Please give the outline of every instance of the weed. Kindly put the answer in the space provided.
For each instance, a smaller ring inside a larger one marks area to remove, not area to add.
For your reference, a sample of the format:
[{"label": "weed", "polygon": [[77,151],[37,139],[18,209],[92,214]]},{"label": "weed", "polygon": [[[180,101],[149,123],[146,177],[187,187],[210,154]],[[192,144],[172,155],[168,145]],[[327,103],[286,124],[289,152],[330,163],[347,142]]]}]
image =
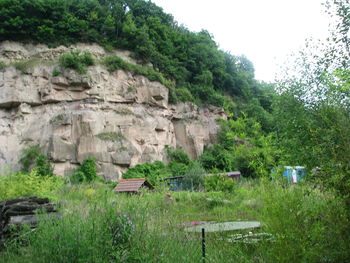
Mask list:
[{"label": "weed", "polygon": [[56,76],[62,75],[62,73],[60,69],[56,67],[53,69],[52,76],[54,77],[58,77]]},{"label": "weed", "polygon": [[131,110],[127,108],[125,108],[118,110],[113,110],[117,113],[123,115],[128,115],[133,114],[132,110]]},{"label": "weed", "polygon": [[116,150],[119,152],[127,151],[129,149],[127,147],[123,146],[119,148]]},{"label": "weed", "polygon": [[107,132],[101,133],[95,136],[102,140],[107,141],[111,141],[115,142],[120,141],[125,139],[125,137],[120,131],[118,132]]},{"label": "weed", "polygon": [[64,120],[65,116],[64,114],[59,114],[57,115],[50,120],[50,124],[56,124]]},{"label": "weed", "polygon": [[6,67],[6,63],[2,61],[0,61],[0,70],[2,70]]},{"label": "weed", "polygon": [[127,92],[132,93],[136,92],[136,88],[134,86],[130,85],[129,87],[128,85]]},{"label": "weed", "polygon": [[29,60],[25,60],[14,62],[13,65],[15,68],[23,73],[28,73],[28,70],[32,68],[38,64],[39,62],[39,60],[37,59],[27,59]]},{"label": "weed", "polygon": [[60,56],[59,61],[59,65],[63,68],[67,68],[75,70],[80,74],[85,74],[87,71],[87,67],[95,64],[95,62],[91,54],[92,53],[86,52],[88,51],[82,52],[78,50],[74,50],[69,53],[64,54]]}]

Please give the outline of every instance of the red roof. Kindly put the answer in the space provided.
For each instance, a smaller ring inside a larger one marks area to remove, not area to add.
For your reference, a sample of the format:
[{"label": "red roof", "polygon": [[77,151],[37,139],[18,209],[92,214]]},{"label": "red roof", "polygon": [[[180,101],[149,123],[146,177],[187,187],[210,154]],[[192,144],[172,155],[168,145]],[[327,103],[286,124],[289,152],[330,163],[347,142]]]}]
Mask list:
[{"label": "red roof", "polygon": [[150,189],[153,189],[153,186],[145,179],[121,179],[118,184],[115,188],[114,191],[117,192],[139,192],[139,191],[142,187],[146,187]]}]

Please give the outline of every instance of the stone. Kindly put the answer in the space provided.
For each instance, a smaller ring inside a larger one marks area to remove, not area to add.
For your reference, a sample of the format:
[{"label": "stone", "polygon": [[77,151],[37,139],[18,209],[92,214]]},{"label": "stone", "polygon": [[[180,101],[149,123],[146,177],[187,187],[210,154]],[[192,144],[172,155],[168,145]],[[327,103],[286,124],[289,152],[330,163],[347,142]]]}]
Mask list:
[{"label": "stone", "polygon": [[52,77],[51,79],[51,83],[59,86],[67,87],[69,84],[68,80],[65,77],[61,76],[55,76],[57,77]]},{"label": "stone", "polygon": [[31,114],[32,110],[31,112],[31,106],[25,103],[21,103],[23,104],[20,104],[19,108],[19,112],[22,114]]}]

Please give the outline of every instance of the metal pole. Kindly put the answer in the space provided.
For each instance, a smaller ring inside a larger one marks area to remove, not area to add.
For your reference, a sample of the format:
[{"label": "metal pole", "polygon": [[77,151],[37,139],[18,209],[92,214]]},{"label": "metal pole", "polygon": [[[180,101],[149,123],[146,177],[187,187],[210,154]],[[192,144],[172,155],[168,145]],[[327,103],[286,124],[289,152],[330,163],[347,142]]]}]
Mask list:
[{"label": "metal pole", "polygon": [[205,263],[206,252],[205,249],[206,251],[205,240],[205,230],[206,229],[202,228],[202,259],[203,263]]}]

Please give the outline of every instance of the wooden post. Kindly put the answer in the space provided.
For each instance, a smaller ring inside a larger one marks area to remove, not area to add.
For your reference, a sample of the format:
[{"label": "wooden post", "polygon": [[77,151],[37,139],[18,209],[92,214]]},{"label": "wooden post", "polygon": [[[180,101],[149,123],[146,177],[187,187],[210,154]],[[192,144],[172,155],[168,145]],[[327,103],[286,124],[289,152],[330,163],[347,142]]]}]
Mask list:
[{"label": "wooden post", "polygon": [[205,240],[205,230],[206,229],[202,228],[202,259],[203,263],[205,263],[206,252],[205,249],[206,251]]}]

